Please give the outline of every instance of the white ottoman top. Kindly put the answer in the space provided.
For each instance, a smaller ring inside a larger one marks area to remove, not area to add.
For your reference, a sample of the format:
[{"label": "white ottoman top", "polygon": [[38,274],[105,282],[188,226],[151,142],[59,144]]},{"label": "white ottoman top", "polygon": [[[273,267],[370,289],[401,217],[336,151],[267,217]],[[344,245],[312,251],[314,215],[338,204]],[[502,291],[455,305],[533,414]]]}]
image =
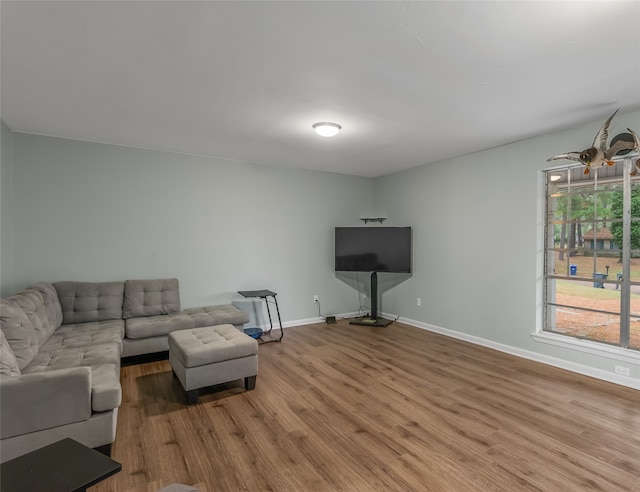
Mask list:
[{"label": "white ottoman top", "polygon": [[251,356],[258,353],[258,342],[229,323],[221,325],[196,328],[171,332],[168,336],[169,350],[186,367],[196,367],[223,361]]}]

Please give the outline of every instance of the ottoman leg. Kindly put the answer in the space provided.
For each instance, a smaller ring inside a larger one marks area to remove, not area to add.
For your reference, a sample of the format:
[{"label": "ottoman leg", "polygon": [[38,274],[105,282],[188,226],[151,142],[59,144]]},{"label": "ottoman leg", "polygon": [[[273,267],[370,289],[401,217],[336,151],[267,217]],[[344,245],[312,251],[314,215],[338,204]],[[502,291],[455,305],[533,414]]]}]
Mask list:
[{"label": "ottoman leg", "polygon": [[251,390],[255,388],[256,381],[257,377],[257,375],[256,375],[244,378],[245,385],[245,389],[247,390]]},{"label": "ottoman leg", "polygon": [[194,390],[190,390],[186,391],[187,402],[189,405],[197,403],[199,395],[199,389],[192,389]]}]

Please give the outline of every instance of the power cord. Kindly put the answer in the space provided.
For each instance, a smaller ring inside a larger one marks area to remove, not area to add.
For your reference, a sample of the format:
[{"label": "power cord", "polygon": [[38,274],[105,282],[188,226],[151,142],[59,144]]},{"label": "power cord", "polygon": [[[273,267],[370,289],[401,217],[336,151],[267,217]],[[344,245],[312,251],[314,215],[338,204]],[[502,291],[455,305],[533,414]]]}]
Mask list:
[{"label": "power cord", "polygon": [[317,298],[315,301],[317,306],[318,312],[318,317],[320,317],[324,318],[326,317],[322,314],[321,313],[321,305],[319,300]]},{"label": "power cord", "polygon": [[338,320],[344,318],[337,318],[334,316],[326,316],[321,313],[321,305],[319,300],[314,301],[316,302],[318,309],[318,316],[324,319],[326,323],[330,324],[334,324]]},{"label": "power cord", "polygon": [[[356,272],[356,282],[358,287],[357,292],[359,308],[359,316],[368,316],[371,310],[370,306],[364,305],[362,302],[362,296],[360,286],[360,282],[358,272]],[[398,313],[393,321],[398,321],[400,317]]]},{"label": "power cord", "polygon": [[359,315],[360,317],[369,315],[370,310],[370,306],[364,305],[362,302],[362,297],[360,285],[359,274],[360,273],[356,272],[357,293],[358,299],[358,304],[359,308],[358,309]]}]

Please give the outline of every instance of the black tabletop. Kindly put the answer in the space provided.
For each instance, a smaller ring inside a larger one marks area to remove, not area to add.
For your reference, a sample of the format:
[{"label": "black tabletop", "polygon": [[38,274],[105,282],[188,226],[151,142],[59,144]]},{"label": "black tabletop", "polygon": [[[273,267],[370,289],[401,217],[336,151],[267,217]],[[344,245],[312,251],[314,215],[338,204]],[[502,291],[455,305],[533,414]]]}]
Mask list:
[{"label": "black tabletop", "polygon": [[254,290],[252,291],[238,291],[238,293],[245,297],[250,297],[265,298],[269,296],[275,297],[277,295],[276,293],[269,290]]},{"label": "black tabletop", "polygon": [[72,439],[67,438],[1,464],[0,487],[1,492],[24,492],[28,491],[49,492],[70,492],[83,491],[87,488],[122,470],[122,465],[99,452],[83,445]]}]

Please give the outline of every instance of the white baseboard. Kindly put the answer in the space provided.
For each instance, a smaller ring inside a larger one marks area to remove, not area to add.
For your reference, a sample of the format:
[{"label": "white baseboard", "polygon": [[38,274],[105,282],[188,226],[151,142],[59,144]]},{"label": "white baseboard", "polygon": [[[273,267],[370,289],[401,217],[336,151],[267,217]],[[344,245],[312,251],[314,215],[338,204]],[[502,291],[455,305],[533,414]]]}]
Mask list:
[{"label": "white baseboard", "polygon": [[[293,327],[306,325],[323,322],[325,321],[325,317],[315,317],[285,322],[281,323],[284,329]],[[349,318],[357,317],[359,314],[356,312],[352,313],[348,313],[335,315],[336,319]],[[258,326],[264,330],[269,329],[269,323]],[[279,325],[277,320],[273,323],[274,329],[279,329]]]},{"label": "white baseboard", "polygon": [[[624,376],[611,372],[572,362],[500,343],[494,341],[422,322],[406,318],[400,317],[398,321],[408,325],[492,349],[541,363],[623,386],[640,390],[640,380],[633,377]],[[284,328],[313,324],[324,321],[324,317],[315,317],[282,323]],[[337,319],[357,317],[359,312],[335,315]],[[380,314],[389,319],[395,319],[398,315],[384,313]]]},{"label": "white baseboard", "polygon": [[611,372],[549,356],[543,354],[522,349],[479,337],[413,320],[401,317],[398,321],[419,328],[485,347],[493,349],[513,355],[570,371],[635,389],[640,389],[640,380],[633,377],[624,376]]}]

